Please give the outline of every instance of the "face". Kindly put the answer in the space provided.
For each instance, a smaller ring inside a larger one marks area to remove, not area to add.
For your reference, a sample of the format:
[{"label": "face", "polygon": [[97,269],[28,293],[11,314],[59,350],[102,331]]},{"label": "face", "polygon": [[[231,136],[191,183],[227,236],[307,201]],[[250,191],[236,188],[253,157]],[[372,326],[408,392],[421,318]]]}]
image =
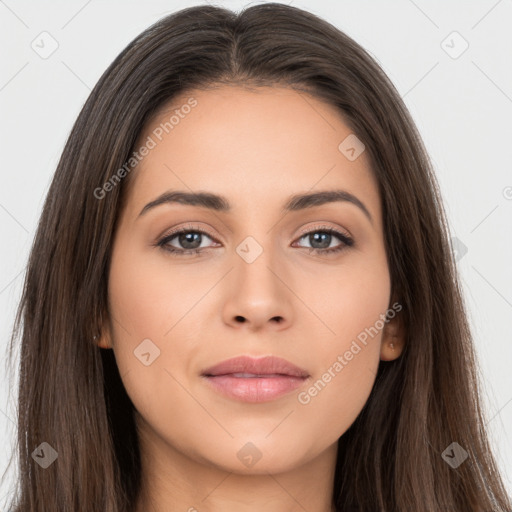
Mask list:
[{"label": "face", "polygon": [[[159,457],[178,452],[186,458],[234,472],[257,473],[286,471],[335,450],[337,441],[354,421],[367,400],[381,359],[390,360],[400,355],[401,345],[395,328],[398,312],[390,296],[390,278],[384,243],[380,197],[366,154],[336,109],[308,95],[284,88],[259,88],[251,91],[224,85],[216,89],[189,92],[176,99],[149,124],[139,140],[150,148],[135,170],[115,235],[109,278],[109,319],[99,346],[113,349],[123,383],[136,409],[136,420],[141,436],[158,449]],[[237,356],[282,358],[304,372],[304,378],[290,376],[291,371],[281,366],[232,368],[222,377],[204,376],[205,370]],[[162,194],[176,192],[213,194],[224,199],[202,204],[165,200]],[[290,202],[293,196],[341,191],[327,200]],[[383,321],[388,313],[395,319]]]}]

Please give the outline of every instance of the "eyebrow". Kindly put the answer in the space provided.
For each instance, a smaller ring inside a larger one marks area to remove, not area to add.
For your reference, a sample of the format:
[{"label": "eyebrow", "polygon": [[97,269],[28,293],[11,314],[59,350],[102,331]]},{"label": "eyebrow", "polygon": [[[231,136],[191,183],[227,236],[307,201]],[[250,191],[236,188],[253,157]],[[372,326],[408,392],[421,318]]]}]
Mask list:
[{"label": "eyebrow", "polygon": [[[232,212],[232,207],[227,198],[213,193],[203,192],[167,191],[152,201],[145,205],[139,214],[139,217],[143,215],[150,210],[160,205],[176,203],[181,204],[200,207],[220,212],[227,213]],[[373,219],[365,204],[354,195],[344,190],[328,190],[311,193],[293,195],[287,200],[282,209],[282,212],[292,212],[336,202],[348,202],[358,207],[373,225]]]}]

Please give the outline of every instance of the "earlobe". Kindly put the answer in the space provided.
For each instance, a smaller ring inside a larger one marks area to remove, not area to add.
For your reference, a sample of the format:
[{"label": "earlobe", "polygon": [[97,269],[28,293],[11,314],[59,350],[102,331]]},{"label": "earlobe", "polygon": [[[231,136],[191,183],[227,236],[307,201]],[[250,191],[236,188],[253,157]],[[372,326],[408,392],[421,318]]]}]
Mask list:
[{"label": "earlobe", "polygon": [[98,335],[100,336],[94,336],[93,339],[94,343],[99,347],[104,349],[108,349],[112,348],[110,342],[110,341],[107,336],[102,335]]},{"label": "earlobe", "polygon": [[384,361],[391,361],[397,359],[401,354],[405,345],[405,336],[406,338],[405,328],[400,314],[398,313],[391,319],[384,326],[381,344],[381,350],[380,359]]},{"label": "earlobe", "polygon": [[111,349],[112,345],[110,336],[110,332],[109,321],[106,319],[103,320],[103,326],[99,329],[97,334],[93,336],[93,343],[99,347],[105,349]]}]

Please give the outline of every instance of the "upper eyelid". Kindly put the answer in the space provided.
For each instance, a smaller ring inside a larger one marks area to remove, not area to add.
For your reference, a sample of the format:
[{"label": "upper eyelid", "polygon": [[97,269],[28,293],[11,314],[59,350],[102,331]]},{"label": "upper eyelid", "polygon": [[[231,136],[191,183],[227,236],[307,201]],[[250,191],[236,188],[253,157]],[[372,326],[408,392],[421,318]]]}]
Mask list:
[{"label": "upper eyelid", "polygon": [[352,235],[344,228],[336,227],[329,225],[324,225],[320,226],[311,226],[302,230],[298,236],[300,238],[313,232],[330,231],[335,231],[348,238],[352,238]]}]

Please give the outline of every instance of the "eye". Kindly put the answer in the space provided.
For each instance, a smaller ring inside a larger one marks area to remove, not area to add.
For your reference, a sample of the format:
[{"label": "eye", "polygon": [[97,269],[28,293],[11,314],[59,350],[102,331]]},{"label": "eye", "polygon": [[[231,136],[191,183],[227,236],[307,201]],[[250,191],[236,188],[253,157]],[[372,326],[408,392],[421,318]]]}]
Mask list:
[{"label": "eye", "polygon": [[[159,240],[156,245],[169,252],[178,256],[190,254],[198,254],[204,251],[204,249],[208,249],[211,247],[201,247],[204,236],[213,240],[213,236],[203,229],[198,229],[190,226],[176,229]],[[178,246],[170,244],[174,241]]]},{"label": "eye", "polygon": [[[167,234],[154,245],[160,247],[164,250],[176,256],[197,255],[212,248],[212,246],[202,246],[205,237],[215,241],[215,238],[211,234],[204,230],[191,226],[176,229]],[[355,244],[352,238],[345,234],[332,228],[327,228],[323,227],[314,229],[302,234],[298,240],[307,239],[311,245],[308,252],[314,254],[325,255],[337,253]],[[341,243],[331,248],[331,242],[337,238]]]},{"label": "eye", "polygon": [[[332,228],[316,228],[302,235],[299,240],[307,239],[311,245],[309,253],[324,255],[337,253],[349,247],[353,246],[354,242],[351,237]],[[331,242],[336,238],[341,241],[341,243],[331,248]]]}]

